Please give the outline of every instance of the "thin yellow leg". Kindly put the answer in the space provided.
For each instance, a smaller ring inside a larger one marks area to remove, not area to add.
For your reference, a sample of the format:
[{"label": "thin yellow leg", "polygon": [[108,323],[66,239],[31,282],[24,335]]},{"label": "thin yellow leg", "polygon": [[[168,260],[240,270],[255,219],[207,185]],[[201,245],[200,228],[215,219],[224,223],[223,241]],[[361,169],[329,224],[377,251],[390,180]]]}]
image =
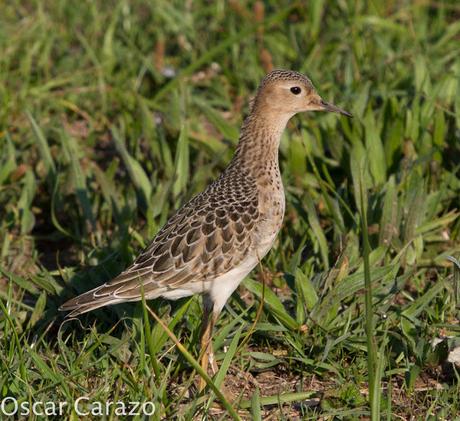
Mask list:
[{"label": "thin yellow leg", "polygon": [[211,365],[211,371],[213,375],[217,374],[218,370],[218,366],[214,356],[212,341],[212,335],[214,328],[216,322],[218,318],[218,314],[212,313],[211,318],[209,325],[210,325],[209,332],[209,339],[207,345],[206,352],[208,356],[208,360],[210,365]]},{"label": "thin yellow leg", "polygon": [[[202,327],[201,332],[201,366],[204,372],[208,373],[209,362],[214,372],[215,367],[216,367],[212,350],[212,333],[214,325],[215,319],[214,314],[211,315],[212,309],[212,305],[206,300],[204,304],[204,310]],[[203,378],[200,378],[199,387],[200,392],[206,387],[206,383]]]},{"label": "thin yellow leg", "polygon": [[[218,366],[214,356],[212,344],[212,334],[220,312],[217,313],[213,311],[213,304],[207,299],[204,300],[204,310],[202,327],[201,332],[201,366],[204,371],[209,374],[208,369],[210,365],[211,374],[215,375],[218,371]],[[225,385],[223,383],[220,388],[222,393],[225,395],[228,400],[233,401],[234,399],[233,395],[227,392]],[[206,383],[203,378],[200,378],[199,385],[199,392],[202,392],[206,388]]]}]

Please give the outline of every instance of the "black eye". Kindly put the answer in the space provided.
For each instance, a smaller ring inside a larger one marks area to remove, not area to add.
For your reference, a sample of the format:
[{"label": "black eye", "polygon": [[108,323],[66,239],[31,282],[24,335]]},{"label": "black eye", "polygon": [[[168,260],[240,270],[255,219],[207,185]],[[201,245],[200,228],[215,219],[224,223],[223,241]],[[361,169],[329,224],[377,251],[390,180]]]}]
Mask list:
[{"label": "black eye", "polygon": [[301,93],[301,88],[296,86],[297,87],[294,87],[290,88],[290,90],[293,94],[297,95]]}]

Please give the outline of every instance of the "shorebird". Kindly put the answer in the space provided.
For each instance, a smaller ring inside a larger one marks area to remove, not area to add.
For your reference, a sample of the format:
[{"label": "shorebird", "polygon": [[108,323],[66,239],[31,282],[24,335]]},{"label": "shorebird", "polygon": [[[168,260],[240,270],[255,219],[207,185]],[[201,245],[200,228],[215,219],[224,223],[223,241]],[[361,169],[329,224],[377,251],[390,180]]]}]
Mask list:
[{"label": "shorebird", "polygon": [[110,281],[68,301],[59,308],[64,311],[70,310],[69,316],[75,316],[104,306],[131,301],[161,297],[174,300],[195,294],[203,294],[204,315],[201,336],[202,357],[201,364],[206,373],[210,362],[215,374],[217,367],[213,358],[211,337],[214,325],[228,299],[241,282],[270,250],[281,227],[285,208],[285,198],[278,160],[278,152],[281,136],[289,119],[299,112],[314,111],[329,111],[352,117],[349,113],[334,105],[323,100],[316,91],[309,78],[297,72],[286,70],[274,70],[266,75],[259,87],[249,113],[242,126],[238,145],[233,158],[221,175],[204,190],[179,209],[153,239],[150,244],[125,271]]}]

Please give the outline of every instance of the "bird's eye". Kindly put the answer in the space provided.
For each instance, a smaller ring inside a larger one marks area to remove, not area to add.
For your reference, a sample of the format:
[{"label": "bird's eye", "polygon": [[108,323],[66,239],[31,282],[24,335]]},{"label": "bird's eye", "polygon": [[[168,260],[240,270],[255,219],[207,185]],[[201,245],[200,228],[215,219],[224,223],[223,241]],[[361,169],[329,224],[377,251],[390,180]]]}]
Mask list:
[{"label": "bird's eye", "polygon": [[296,86],[291,88],[290,87],[290,91],[295,95],[297,95],[301,93],[301,88]]}]

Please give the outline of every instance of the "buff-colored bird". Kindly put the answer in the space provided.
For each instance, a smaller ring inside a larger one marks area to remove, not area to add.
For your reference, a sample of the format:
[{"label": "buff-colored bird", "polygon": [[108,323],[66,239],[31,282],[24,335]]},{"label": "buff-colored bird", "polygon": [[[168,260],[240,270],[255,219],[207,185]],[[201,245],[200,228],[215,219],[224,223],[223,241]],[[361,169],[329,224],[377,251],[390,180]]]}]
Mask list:
[{"label": "buff-colored bird", "polygon": [[258,90],[249,115],[244,121],[236,151],[232,160],[222,174],[201,193],[194,197],[174,214],[130,267],[112,280],[65,303],[59,310],[70,311],[69,316],[75,316],[105,306],[130,301],[140,301],[143,293],[146,299],[161,297],[173,300],[195,294],[203,294],[204,314],[201,345],[203,350],[202,366],[206,371],[210,360],[214,371],[216,367],[212,354],[211,336],[214,324],[227,300],[240,283],[267,253],[271,248],[282,223],[285,207],[285,197],[278,162],[278,152],[281,136],[289,119],[297,113],[308,111],[329,111],[351,116],[349,113],[323,100],[317,93],[310,80],[300,73],[284,70],[275,70],[266,75]]}]

